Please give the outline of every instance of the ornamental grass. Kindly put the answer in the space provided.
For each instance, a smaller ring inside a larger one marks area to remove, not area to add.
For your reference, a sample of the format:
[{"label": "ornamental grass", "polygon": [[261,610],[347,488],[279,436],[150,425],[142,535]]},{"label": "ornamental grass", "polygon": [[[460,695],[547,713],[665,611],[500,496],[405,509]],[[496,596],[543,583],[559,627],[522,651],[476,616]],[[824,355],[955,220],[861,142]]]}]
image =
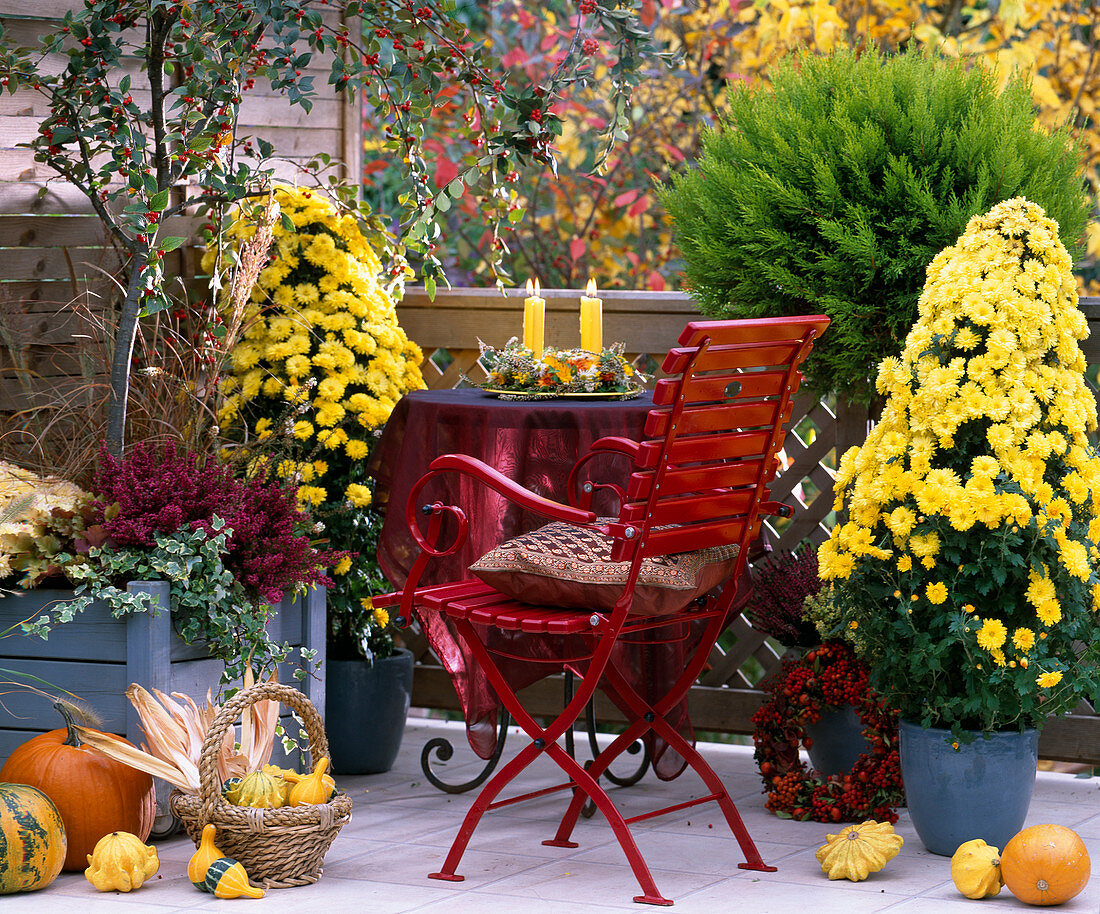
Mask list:
[{"label": "ornamental grass", "polygon": [[878,391],[887,398],[881,419],[863,445],[844,454],[837,476],[837,507],[849,517],[820,549],[821,576],[831,582],[840,617],[837,632],[858,629],[863,654],[873,669],[873,686],[906,718],[926,726],[987,731],[1033,727],[1098,692],[1100,648],[1100,577],[1095,570],[1100,556],[1100,463],[1086,436],[1096,425],[1096,404],[1084,380],[1085,360],[1077,343],[1087,335],[1067,252],[1059,239],[1058,226],[1034,203],[1015,197],[970,220],[964,234],[930,263],[916,321],[900,358],[886,358],[878,372]]}]

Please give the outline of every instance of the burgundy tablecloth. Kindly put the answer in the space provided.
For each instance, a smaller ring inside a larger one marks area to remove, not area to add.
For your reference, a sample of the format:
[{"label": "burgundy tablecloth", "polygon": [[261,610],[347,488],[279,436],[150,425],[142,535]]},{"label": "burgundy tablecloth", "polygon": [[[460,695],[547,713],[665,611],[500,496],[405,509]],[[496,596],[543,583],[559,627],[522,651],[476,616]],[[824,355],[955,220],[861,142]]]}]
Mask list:
[{"label": "burgundy tablecloth", "polygon": [[[398,403],[370,460],[375,483],[374,504],[386,513],[377,555],[382,569],[395,588],[403,586],[419,551],[405,525],[405,505],[411,489],[437,455],[457,452],[479,458],[536,493],[566,502],[565,484],[570,468],[597,438],[614,435],[638,439],[653,399],[647,394],[632,401],[578,400],[504,401],[472,389],[412,392]],[[464,476],[449,473],[421,492],[423,502],[436,501],[461,506],[470,520],[469,539],[457,553],[430,564],[421,584],[443,583],[469,576],[468,566],[500,542],[548,522],[546,518],[517,508],[491,489]],[[421,621],[426,637],[451,677],[465,712],[471,747],[484,759],[490,756],[496,741],[495,725],[499,702],[485,676],[473,665],[463,644],[444,618],[435,614]],[[683,671],[683,644],[618,648],[616,660],[631,680],[652,701],[666,693],[661,689]],[[502,670],[513,688],[520,689],[559,669],[550,664],[503,661]],[[606,481],[625,481],[630,462],[622,456],[593,459],[590,477]],[[684,763],[674,752],[664,759],[662,741],[650,746],[658,776],[675,777]],[[559,638],[526,647],[538,657],[558,657],[571,648]],[[689,729],[685,703],[670,719],[679,729]],[[595,509],[608,511],[609,505],[594,504]]]}]

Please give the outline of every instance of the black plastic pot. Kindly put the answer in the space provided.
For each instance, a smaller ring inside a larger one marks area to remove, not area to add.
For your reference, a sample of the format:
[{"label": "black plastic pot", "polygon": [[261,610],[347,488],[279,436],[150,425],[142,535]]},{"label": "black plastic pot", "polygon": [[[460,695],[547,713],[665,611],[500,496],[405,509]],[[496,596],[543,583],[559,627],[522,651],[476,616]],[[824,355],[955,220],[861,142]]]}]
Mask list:
[{"label": "black plastic pot", "polygon": [[327,660],[326,732],[330,745],[332,770],[337,774],[373,774],[385,772],[392,768],[398,753],[411,700],[414,659],[410,650],[399,649],[394,655],[371,663],[365,660]]}]

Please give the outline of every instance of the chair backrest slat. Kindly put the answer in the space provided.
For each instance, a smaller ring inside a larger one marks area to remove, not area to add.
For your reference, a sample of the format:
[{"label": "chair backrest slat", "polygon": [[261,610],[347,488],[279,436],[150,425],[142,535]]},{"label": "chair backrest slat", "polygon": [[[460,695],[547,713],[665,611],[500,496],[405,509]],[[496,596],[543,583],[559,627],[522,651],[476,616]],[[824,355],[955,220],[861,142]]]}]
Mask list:
[{"label": "chair backrest slat", "polygon": [[[733,429],[747,430],[764,426],[770,428],[775,423],[780,400],[756,401],[734,405],[712,404],[705,406],[687,408],[680,415],[677,421],[679,439],[694,434],[727,431]],[[671,421],[671,413],[654,411],[649,414],[644,430],[645,435],[664,436],[668,432]]]},{"label": "chair backrest slat", "polygon": [[[695,363],[695,371],[723,371],[789,364],[800,346],[802,340],[791,340],[770,345],[752,344],[738,344],[727,346],[712,346]],[[682,372],[696,349],[677,348],[670,350],[662,368],[667,374]]]},{"label": "chair backrest slat", "polygon": [[[666,457],[669,463],[698,463],[711,460],[722,460],[761,455],[770,437],[770,432],[765,430],[691,437],[683,440],[677,438],[670,443]],[[639,450],[638,466],[654,467],[661,462],[664,440],[643,442]]]},{"label": "chair backrest slat", "polygon": [[617,539],[612,558],[618,559],[630,554],[655,555],[744,542],[760,529],[759,508],[766,499],[792,408],[791,399],[801,380],[799,365],[809,354],[813,341],[830,322],[822,316],[768,320],[691,322],[665,360],[664,369],[680,375],[657,382],[654,393],[655,408],[649,414],[618,520],[631,528]]},{"label": "chair backrest slat", "polygon": [[724,545],[746,541],[751,538],[755,531],[750,531],[748,537],[743,537],[748,526],[747,521],[743,518],[703,524],[686,524],[676,529],[654,530],[650,532],[640,550],[642,554],[648,556],[691,551],[717,545]]},{"label": "chair backrest slat", "polygon": [[733,516],[743,514],[751,507],[755,493],[755,487],[745,487],[735,490],[718,492],[706,499],[702,499],[697,496],[662,498],[651,511],[643,504],[630,505],[621,512],[620,519],[626,522],[640,522],[648,518],[653,525],[678,524],[709,520],[725,515]]},{"label": "chair backrest slat", "polygon": [[[739,486],[754,483],[759,478],[761,459],[732,463],[719,463],[695,467],[669,469],[664,475],[662,481],[662,492],[667,496],[671,496],[714,489],[725,486]],[[655,479],[655,471],[649,470],[632,474],[627,484],[626,495],[628,499],[636,500],[648,498]]]},{"label": "chair backrest slat", "polygon": [[[780,395],[787,382],[787,372],[783,370],[741,372],[735,379],[740,386],[740,392],[735,395],[743,399],[756,399]],[[725,389],[732,382],[726,375],[708,376],[695,376],[689,380],[684,391],[686,403],[722,400],[729,396]],[[681,382],[679,378],[659,380],[654,387],[654,406],[672,405],[680,398]]]}]

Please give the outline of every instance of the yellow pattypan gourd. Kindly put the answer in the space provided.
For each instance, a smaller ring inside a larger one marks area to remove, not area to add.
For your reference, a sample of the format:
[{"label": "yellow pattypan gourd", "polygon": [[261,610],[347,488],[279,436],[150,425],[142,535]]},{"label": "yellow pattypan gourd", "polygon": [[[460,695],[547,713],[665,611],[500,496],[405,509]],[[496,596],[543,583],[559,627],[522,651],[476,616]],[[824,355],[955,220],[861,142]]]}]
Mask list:
[{"label": "yellow pattypan gourd", "polygon": [[981,839],[974,839],[961,844],[952,857],[950,870],[953,882],[960,893],[970,899],[979,899],[996,896],[1004,884],[1000,869],[1000,850]]},{"label": "yellow pattypan gourd", "polygon": [[232,805],[260,808],[279,808],[285,805],[281,778],[275,778],[261,770],[247,775],[229,791],[226,798]]},{"label": "yellow pattypan gourd", "polygon": [[312,773],[300,779],[292,788],[289,794],[288,805],[293,806],[309,804],[322,804],[327,802],[331,795],[335,785],[331,778],[327,779],[332,783],[326,783],[326,777],[325,773],[329,763],[329,758],[322,758],[315,767]]},{"label": "yellow pattypan gourd", "polygon": [[205,877],[204,888],[219,898],[228,899],[241,897],[262,898],[265,894],[263,890],[250,884],[247,873],[240,863],[230,857],[221,857],[210,864]]},{"label": "yellow pattypan gourd", "polygon": [[127,892],[139,888],[158,871],[160,863],[156,849],[143,843],[136,835],[127,832],[115,831],[98,840],[91,855],[86,855],[89,865],[85,872],[86,879],[99,891],[116,891]]},{"label": "yellow pattypan gourd", "polygon": [[223,852],[215,845],[216,826],[208,824],[204,826],[199,846],[189,861],[187,872],[189,880],[199,889],[205,891],[205,878],[210,865],[216,860],[225,856]]},{"label": "yellow pattypan gourd", "polygon": [[839,834],[826,836],[826,844],[817,850],[816,857],[824,872],[831,880],[846,879],[853,881],[863,881],[871,873],[880,871],[899,851],[903,843],[903,838],[895,833],[891,823],[868,820],[859,825],[851,825],[844,828]]}]

